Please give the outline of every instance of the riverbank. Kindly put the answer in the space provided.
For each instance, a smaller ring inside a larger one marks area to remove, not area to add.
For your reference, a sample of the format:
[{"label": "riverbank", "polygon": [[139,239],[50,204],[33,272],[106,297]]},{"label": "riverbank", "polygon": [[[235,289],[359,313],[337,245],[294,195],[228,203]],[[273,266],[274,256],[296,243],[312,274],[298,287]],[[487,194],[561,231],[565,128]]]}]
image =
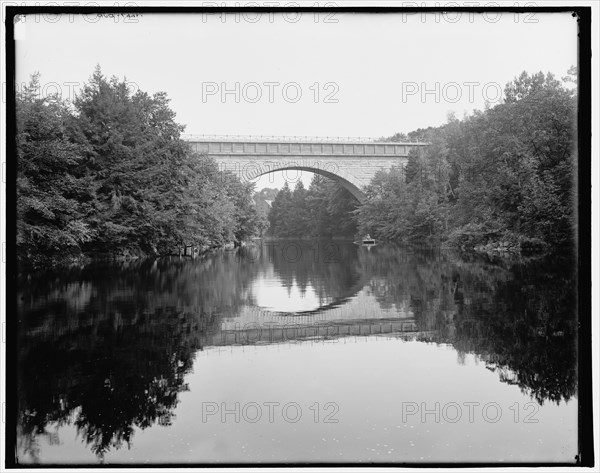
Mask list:
[{"label": "riverbank", "polygon": [[[221,251],[232,250],[236,248],[258,243],[269,243],[291,241],[326,241],[339,243],[352,242],[352,238],[344,237],[322,238],[291,238],[267,236],[268,237],[253,238],[239,243],[229,242],[223,245],[211,245],[188,247],[186,252],[183,248],[162,253],[155,251],[144,251],[139,248],[126,248],[113,252],[75,252],[50,255],[30,255],[26,258],[18,259],[19,272],[78,266],[82,266],[95,262],[121,262],[169,256],[173,257],[194,258]],[[459,242],[449,239],[441,241],[436,238],[417,243],[377,240],[381,244],[401,245],[411,249],[428,251],[435,250],[454,252],[466,258],[477,257],[486,257],[489,261],[542,258],[566,249],[556,249],[542,242],[520,241],[512,239],[488,241],[487,243],[468,241]]]},{"label": "riverbank", "polygon": [[171,256],[190,258],[198,257],[219,251],[231,250],[235,248],[234,241],[223,245],[210,245],[193,247],[193,250],[183,251],[172,251],[161,253],[157,251],[144,251],[139,248],[126,248],[113,252],[75,252],[50,255],[28,255],[25,257],[18,258],[18,262],[19,272],[26,271],[34,271],[57,268],[65,268],[86,265],[95,262],[116,262],[133,261],[148,258],[153,258]]}]

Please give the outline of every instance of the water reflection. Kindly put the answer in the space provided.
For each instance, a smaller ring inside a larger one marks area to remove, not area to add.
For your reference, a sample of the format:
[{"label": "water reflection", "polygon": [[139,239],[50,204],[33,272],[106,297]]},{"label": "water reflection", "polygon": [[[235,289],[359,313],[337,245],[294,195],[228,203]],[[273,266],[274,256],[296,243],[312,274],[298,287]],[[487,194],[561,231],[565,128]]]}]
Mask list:
[{"label": "water reflection", "polygon": [[320,312],[329,308],[341,306],[360,290],[365,283],[361,273],[355,263],[358,253],[357,246],[327,242],[317,242],[270,241],[261,245],[252,244],[239,250],[239,258],[247,263],[253,263],[259,267],[253,284],[254,305],[272,312],[302,314]]},{"label": "water reflection", "polygon": [[[302,250],[294,255],[289,242],[278,247],[251,247],[194,260],[172,258],[108,265],[95,265],[43,274],[25,275],[19,279],[18,452],[20,462],[45,462],[44,452],[59,441],[59,429],[75,428],[78,437],[101,462],[108,454],[135,443],[132,435],[153,425],[170,426],[182,396],[200,395],[203,387],[189,391],[189,378],[218,387],[210,362],[197,363],[198,353],[214,346],[319,343],[359,336],[371,340],[384,340],[405,351],[415,343],[449,346],[461,365],[472,356],[496,374],[501,385],[517,385],[523,393],[540,404],[565,402],[577,395],[575,281],[572,262],[554,259],[526,264],[463,259],[438,251],[415,251],[384,245],[367,250],[356,245],[309,243],[294,243]],[[384,385],[383,377],[371,379],[373,391]],[[311,380],[312,386],[329,385],[331,378]],[[351,355],[360,357],[362,348],[358,344]],[[417,391],[425,372],[413,381]],[[174,461],[164,452],[164,461]],[[191,461],[208,461],[205,456]]]},{"label": "water reflection", "polygon": [[567,258],[551,258],[530,263],[498,261],[492,264],[479,258],[468,260],[446,253],[423,251],[419,252],[403,251],[389,247],[377,247],[375,253],[366,253],[360,261],[361,269],[375,286],[374,293],[382,307],[408,300],[420,330],[433,332],[432,341],[451,344],[462,358],[467,353],[477,353],[489,369],[499,372],[500,381],[518,385],[539,402],[568,400],[575,394],[577,377],[576,366],[576,297],[575,264]]}]

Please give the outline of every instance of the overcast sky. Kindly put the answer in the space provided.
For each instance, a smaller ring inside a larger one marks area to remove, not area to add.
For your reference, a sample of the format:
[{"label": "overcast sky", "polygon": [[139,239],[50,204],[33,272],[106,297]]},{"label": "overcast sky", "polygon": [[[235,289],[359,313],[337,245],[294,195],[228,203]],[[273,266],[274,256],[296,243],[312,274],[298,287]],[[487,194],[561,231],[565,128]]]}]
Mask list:
[{"label": "overcast sky", "polygon": [[[186,133],[197,134],[345,136],[379,137],[445,123],[449,111],[460,117],[484,106],[486,99],[494,104],[506,83],[525,70],[551,72],[561,78],[577,60],[577,22],[568,14],[476,13],[427,14],[321,14],[303,13],[300,17],[290,12],[286,17],[281,14],[244,15],[148,14],[134,18],[99,18],[95,15],[29,16],[17,26],[17,84],[25,83],[33,72],[39,71],[46,92],[60,90],[66,98],[81,88],[99,62],[105,75],[127,77],[133,91],[138,88],[148,92],[167,91],[178,121],[187,126]],[[256,187],[279,186],[283,181],[263,176]]]}]

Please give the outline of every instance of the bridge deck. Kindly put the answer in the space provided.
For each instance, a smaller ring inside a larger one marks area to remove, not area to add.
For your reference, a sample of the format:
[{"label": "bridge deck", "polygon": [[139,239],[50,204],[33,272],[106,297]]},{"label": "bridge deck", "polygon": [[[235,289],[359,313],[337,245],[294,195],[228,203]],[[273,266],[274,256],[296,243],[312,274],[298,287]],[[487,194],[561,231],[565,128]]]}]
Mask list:
[{"label": "bridge deck", "polygon": [[424,143],[313,143],[287,142],[248,142],[189,141],[193,151],[215,157],[245,157],[249,158],[268,157],[287,157],[291,158],[306,157],[322,157],[326,158],[337,157],[349,158],[354,157],[372,157],[383,158],[406,157],[411,149],[424,146]]}]

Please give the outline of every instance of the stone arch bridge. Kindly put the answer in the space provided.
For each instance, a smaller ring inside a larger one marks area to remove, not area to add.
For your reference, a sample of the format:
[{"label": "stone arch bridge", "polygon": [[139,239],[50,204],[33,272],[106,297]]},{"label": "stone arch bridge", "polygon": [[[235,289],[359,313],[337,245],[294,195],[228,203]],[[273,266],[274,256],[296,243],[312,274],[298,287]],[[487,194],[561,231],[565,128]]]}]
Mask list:
[{"label": "stone arch bridge", "polygon": [[[183,139],[189,143],[194,151],[215,158],[221,170],[233,171],[244,182],[251,181],[269,172],[291,170],[309,171],[336,180],[361,202],[365,199],[364,187],[368,185],[379,170],[388,170],[393,166],[406,166],[410,149],[419,149],[428,144],[419,142],[386,142],[369,139],[354,138],[292,137],[254,137],[183,135]],[[294,180],[297,176],[291,175],[289,180]]]}]

